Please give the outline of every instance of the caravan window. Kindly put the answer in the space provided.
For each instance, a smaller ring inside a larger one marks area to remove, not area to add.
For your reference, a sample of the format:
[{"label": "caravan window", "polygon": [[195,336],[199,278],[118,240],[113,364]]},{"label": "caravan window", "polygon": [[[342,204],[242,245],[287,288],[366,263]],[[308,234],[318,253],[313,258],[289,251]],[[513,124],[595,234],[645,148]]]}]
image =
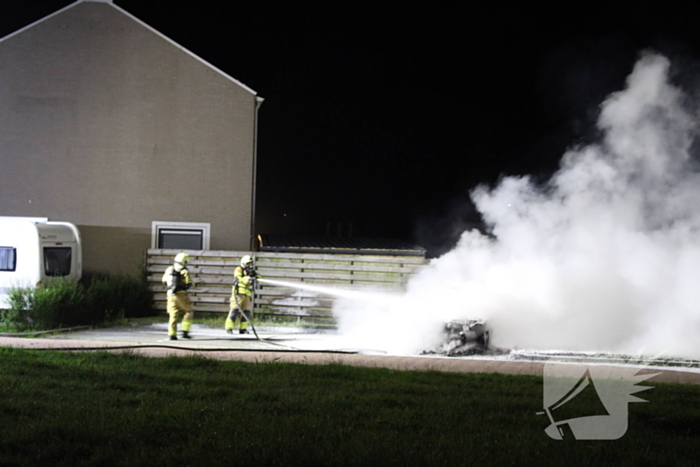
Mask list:
[{"label": "caravan window", "polygon": [[71,263],[72,251],[71,247],[44,247],[44,267],[46,276],[65,276],[70,274],[71,270]]},{"label": "caravan window", "polygon": [[0,271],[16,271],[16,248],[12,247],[0,247]]}]

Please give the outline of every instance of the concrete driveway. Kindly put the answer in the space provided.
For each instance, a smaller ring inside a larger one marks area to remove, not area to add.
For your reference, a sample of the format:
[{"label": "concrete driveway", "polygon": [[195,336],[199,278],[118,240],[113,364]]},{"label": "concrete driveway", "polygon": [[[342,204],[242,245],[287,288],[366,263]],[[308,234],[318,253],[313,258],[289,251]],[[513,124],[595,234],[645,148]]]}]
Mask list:
[{"label": "concrete driveway", "polygon": [[[216,329],[194,324],[191,331],[192,339],[168,340],[166,322],[91,330],[80,330],[38,338],[12,337],[0,334],[0,346],[45,350],[130,352],[155,357],[197,355],[223,360],[234,360],[252,362],[276,362],[314,364],[342,364],[370,367],[381,367],[402,370],[429,370],[440,371],[543,375],[544,361],[518,360],[509,355],[494,357],[477,356],[461,357],[388,355],[369,349],[344,348],[338,336],[332,333],[311,331],[292,328],[257,328],[259,339],[252,335],[226,334],[223,329]],[[684,368],[653,368],[661,373],[648,382],[674,382],[700,384],[700,370]],[[560,364],[576,364],[568,361]]]}]

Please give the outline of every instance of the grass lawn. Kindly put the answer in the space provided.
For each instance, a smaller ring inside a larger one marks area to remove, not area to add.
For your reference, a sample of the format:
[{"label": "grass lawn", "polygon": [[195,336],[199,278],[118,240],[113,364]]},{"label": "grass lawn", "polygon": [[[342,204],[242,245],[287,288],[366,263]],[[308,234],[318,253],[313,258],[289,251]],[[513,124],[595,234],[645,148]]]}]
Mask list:
[{"label": "grass lawn", "polygon": [[337,466],[596,465],[698,465],[700,457],[700,386],[649,383],[655,388],[640,395],[651,402],[629,405],[629,427],[625,436],[615,441],[553,441],[543,431],[550,421],[542,414],[542,377],[407,371],[327,365],[225,362],[199,357],[148,358],[131,354],[85,353],[78,354],[1,348],[0,357],[0,465],[127,466],[247,465],[264,466]]}]

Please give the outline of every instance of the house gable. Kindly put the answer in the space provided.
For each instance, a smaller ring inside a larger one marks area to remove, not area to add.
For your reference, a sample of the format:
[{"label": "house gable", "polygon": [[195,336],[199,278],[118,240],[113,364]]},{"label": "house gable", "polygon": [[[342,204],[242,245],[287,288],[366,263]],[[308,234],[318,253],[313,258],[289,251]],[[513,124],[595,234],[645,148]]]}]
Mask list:
[{"label": "house gable", "polygon": [[106,269],[109,258],[102,251],[110,247],[129,252],[125,264],[139,261],[150,244],[151,223],[155,220],[211,223],[211,247],[217,249],[248,249],[251,243],[254,202],[255,138],[257,111],[261,99],[251,90],[108,1],[83,1],[73,4],[0,40],[0,160],[5,168],[0,175],[0,215],[44,216],[77,224],[84,234],[86,270],[91,268],[90,257],[105,256],[94,263],[97,270]]},{"label": "house gable", "polygon": [[187,49],[181,45],[131,14],[129,12],[114,4],[112,0],[79,0],[53,13],[30,24],[12,33],[0,38],[0,43],[13,37],[41,23],[61,14],[65,11],[82,3],[102,3],[106,4],[120,12],[135,22],[152,31],[152,32],[194,58],[246,90],[252,94],[257,96],[256,92],[238,80],[229,75],[218,68]]}]

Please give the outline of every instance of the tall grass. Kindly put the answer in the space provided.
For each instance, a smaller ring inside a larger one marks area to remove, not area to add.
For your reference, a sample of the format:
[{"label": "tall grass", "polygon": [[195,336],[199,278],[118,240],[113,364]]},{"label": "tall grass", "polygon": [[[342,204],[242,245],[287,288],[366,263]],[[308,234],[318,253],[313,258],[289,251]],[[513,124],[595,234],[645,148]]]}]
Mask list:
[{"label": "tall grass", "polygon": [[700,387],[656,383],[653,390],[643,393],[649,404],[630,404],[628,433],[616,441],[553,441],[544,432],[548,419],[535,414],[542,410],[542,377],[402,371],[329,365],[223,362],[199,357],[151,359],[130,354],[64,354],[0,348],[0,466],[45,465],[86,466],[177,465],[340,466],[607,465],[654,465],[695,466],[700,452]]},{"label": "tall grass", "polygon": [[9,293],[9,309],[0,310],[0,318],[8,329],[19,331],[43,330],[76,325],[93,325],[120,318],[137,317],[152,315],[151,294],[145,281],[128,275],[111,275],[107,276],[93,276],[82,283],[62,278],[55,278],[35,288],[29,287],[19,287],[11,289]]}]

